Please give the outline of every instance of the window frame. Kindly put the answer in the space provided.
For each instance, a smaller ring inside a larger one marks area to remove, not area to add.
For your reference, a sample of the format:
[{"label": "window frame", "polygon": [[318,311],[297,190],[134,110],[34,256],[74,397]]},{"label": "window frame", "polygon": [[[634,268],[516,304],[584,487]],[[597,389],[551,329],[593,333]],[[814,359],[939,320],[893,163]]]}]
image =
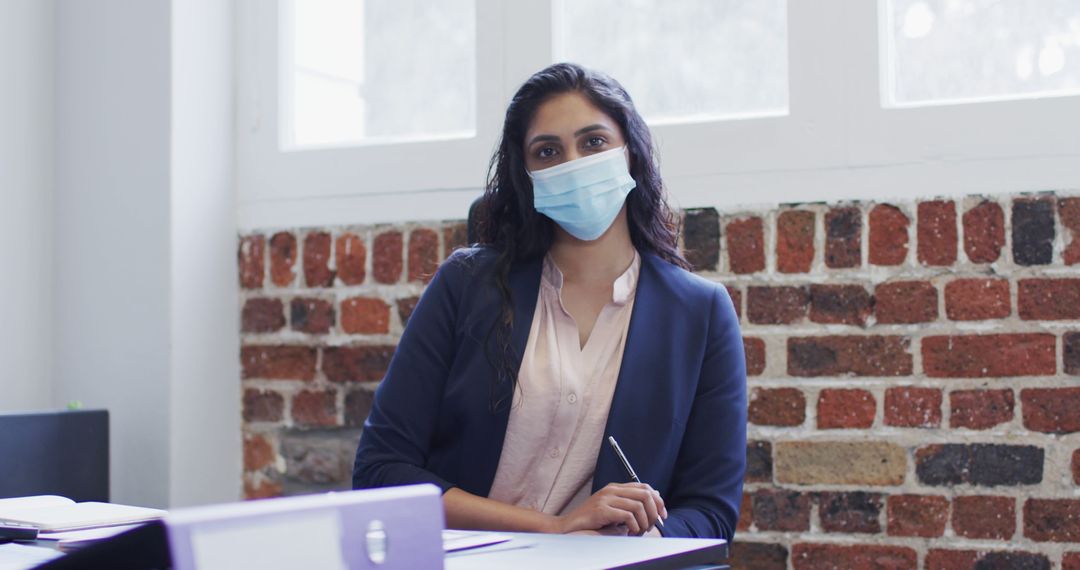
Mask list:
[{"label": "window frame", "polygon": [[[1080,95],[913,107],[885,107],[885,1],[844,0],[788,1],[788,115],[651,125],[672,204],[677,207],[715,207],[729,212],[764,204],[1003,193],[1039,189],[1080,188],[1080,139],[1062,117],[1080,116]],[[278,150],[277,100],[280,84],[278,80],[277,1],[239,0],[238,36],[237,173],[240,228],[351,224],[464,218],[469,204],[481,191],[509,97],[529,75],[552,62],[554,10],[559,0],[516,2],[477,0],[477,121],[475,138],[291,151]]]}]

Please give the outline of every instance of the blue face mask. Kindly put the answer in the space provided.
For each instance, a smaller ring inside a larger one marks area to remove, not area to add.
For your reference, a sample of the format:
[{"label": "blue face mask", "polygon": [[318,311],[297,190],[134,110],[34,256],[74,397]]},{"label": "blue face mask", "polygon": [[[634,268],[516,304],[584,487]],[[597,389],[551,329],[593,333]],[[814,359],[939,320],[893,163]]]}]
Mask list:
[{"label": "blue face mask", "polygon": [[624,146],[529,173],[533,184],[534,206],[537,211],[553,220],[569,233],[580,240],[591,241],[600,237],[611,225],[621,208],[628,194],[637,185],[628,170]]}]

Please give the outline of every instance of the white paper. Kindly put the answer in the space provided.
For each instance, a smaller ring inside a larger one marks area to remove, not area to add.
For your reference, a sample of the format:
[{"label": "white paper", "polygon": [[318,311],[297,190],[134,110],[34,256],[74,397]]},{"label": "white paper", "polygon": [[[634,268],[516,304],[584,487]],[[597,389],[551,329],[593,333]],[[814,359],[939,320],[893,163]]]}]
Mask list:
[{"label": "white paper", "polygon": [[0,544],[0,570],[24,570],[32,568],[45,562],[63,556],[60,552],[48,548],[29,546],[12,543]]},{"label": "white paper", "polygon": [[0,499],[0,516],[10,511],[23,511],[23,510],[75,504],[72,500],[61,496],[53,495],[40,495],[38,496],[32,496]]},{"label": "white paper", "polygon": [[140,526],[141,525],[124,525],[89,529],[54,532],[40,532],[38,536],[39,540],[91,540],[108,538]]},{"label": "white paper", "polygon": [[484,546],[502,543],[511,540],[510,536],[485,532],[452,530],[442,530],[442,537],[444,552],[452,552]]},{"label": "white paper", "polygon": [[201,570],[233,570],[237,568],[258,568],[262,570],[294,570],[300,568],[335,570],[347,570],[341,551],[342,525],[337,511],[317,511],[302,513],[291,513],[286,517],[242,520],[242,524],[226,525],[204,525],[193,528],[191,540],[195,566]]},{"label": "white paper", "polygon": [[63,504],[40,508],[13,510],[9,512],[0,512],[0,520],[33,526],[45,531],[57,531],[120,525],[159,519],[167,513],[163,510],[95,502],[85,502],[76,504]]}]

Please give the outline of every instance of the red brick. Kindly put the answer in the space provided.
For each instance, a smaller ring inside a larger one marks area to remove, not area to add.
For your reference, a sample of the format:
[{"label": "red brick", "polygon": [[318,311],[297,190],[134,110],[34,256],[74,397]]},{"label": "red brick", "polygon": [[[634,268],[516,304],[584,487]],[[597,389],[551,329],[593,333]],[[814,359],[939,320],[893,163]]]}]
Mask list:
[{"label": "red brick", "polygon": [[295,278],[293,269],[297,256],[297,242],[295,236],[288,232],[278,232],[271,237],[270,244],[270,264],[271,280],[275,285],[283,287],[292,284]]},{"label": "red brick", "polygon": [[757,376],[762,374],[765,368],[766,360],[766,350],[764,341],[759,338],[745,337],[743,340],[746,363],[747,376]]},{"label": "red brick", "polygon": [[974,263],[991,263],[997,261],[1005,242],[1005,224],[1003,210],[999,204],[986,200],[966,212],[963,216],[964,246],[965,252],[969,260]]},{"label": "red brick", "polygon": [[1080,551],[1076,552],[1068,552],[1063,555],[1062,570],[1080,570]]},{"label": "red brick", "polygon": [[1058,200],[1058,210],[1060,222],[1064,229],[1069,235],[1066,239],[1067,243],[1063,252],[1063,261],[1065,265],[1072,265],[1080,263],[1080,197],[1062,198]]},{"label": "red brick", "polygon": [[797,426],[802,425],[805,419],[806,400],[802,391],[795,388],[754,388],[751,393],[748,414],[750,423],[758,425],[785,426]]},{"label": "red brick", "polygon": [[846,324],[860,326],[865,326],[866,320],[869,316],[872,309],[872,300],[870,295],[862,285],[838,285],[816,284],[810,286],[810,297],[811,301],[809,317],[811,321],[823,324]]},{"label": "red brick", "polygon": [[1075,320],[1080,319],[1080,279],[1023,279],[1018,282],[1018,312],[1021,318],[1027,320]]},{"label": "red brick", "polygon": [[931,549],[927,555],[925,563],[925,570],[1047,570],[1051,569],[1051,563],[1045,554],[1010,550],[984,551]]},{"label": "red brick", "polygon": [[269,390],[246,389],[243,396],[243,418],[245,422],[278,422],[283,419],[284,399],[280,393]]},{"label": "red brick", "polygon": [[922,342],[923,367],[926,375],[932,377],[972,378],[1052,375],[1056,373],[1056,338],[1052,334],[1033,333],[1029,334],[1004,334],[925,337]]},{"label": "red brick", "polygon": [[912,355],[908,352],[909,339],[898,336],[821,336],[817,337],[793,337],[788,339],[788,372],[789,376],[812,377],[849,375],[856,376],[880,376],[887,377],[912,375]]},{"label": "red brick", "polygon": [[364,282],[366,275],[366,249],[363,239],[351,233],[345,233],[336,238],[335,255],[338,278],[346,285],[359,285]]},{"label": "red brick", "polygon": [[901,265],[906,260],[908,253],[908,235],[910,220],[899,208],[886,204],[879,204],[872,209],[869,214],[869,262],[874,265],[891,266]]},{"label": "red brick", "polygon": [[985,430],[1012,420],[1014,412],[1014,396],[1012,390],[1005,389],[1001,390],[961,390],[950,393],[950,428],[966,428],[976,430]]},{"label": "red brick", "polygon": [[292,402],[292,418],[295,425],[306,427],[324,427],[337,425],[336,396],[334,390],[303,390],[294,395]]},{"label": "red brick", "polygon": [[1071,469],[1073,481],[1077,486],[1080,486],[1080,447],[1072,453]]},{"label": "red brick", "polygon": [[375,236],[373,244],[373,276],[377,282],[385,284],[397,283],[401,277],[403,269],[403,235],[397,231],[389,231]]},{"label": "red brick", "polygon": [[752,500],[752,495],[744,492],[742,496],[739,518],[737,524],[736,531],[745,531],[749,530],[752,524],[753,515]]},{"label": "red brick", "polygon": [[746,453],[746,471],[744,477],[744,482],[771,482],[773,479],[773,468],[772,447],[771,442],[762,440],[752,440],[747,442]]},{"label": "red brick", "polygon": [[305,277],[305,282],[308,287],[328,287],[333,284],[335,273],[329,266],[331,250],[331,235],[325,232],[313,232],[305,236],[303,250],[303,266]]},{"label": "red brick", "polygon": [[742,293],[740,289],[729,286],[726,286],[727,291],[735,309],[737,315],[741,320],[742,316]]},{"label": "red brick", "polygon": [[951,201],[930,201],[918,203],[918,220],[917,227],[918,241],[917,254],[919,262],[925,265],[938,266],[948,266],[956,262],[958,241],[955,203]]},{"label": "red brick", "polygon": [[701,208],[683,210],[683,251],[685,258],[694,271],[714,271],[718,268],[720,255],[720,222],[718,213],[715,208]]},{"label": "red brick", "polygon": [[935,495],[895,495],[889,497],[887,501],[887,524],[888,534],[892,536],[923,537],[937,537],[943,535],[949,510],[949,502],[946,497]]},{"label": "red brick", "polygon": [[754,515],[754,523],[759,531],[783,531],[792,532],[809,530],[811,495],[784,489],[769,489],[760,489],[753,494],[752,501],[752,508]]},{"label": "red brick", "polygon": [[398,313],[403,326],[406,324],[414,310],[419,300],[419,296],[412,296],[410,297],[402,298],[397,300]]},{"label": "red brick", "polygon": [[825,221],[826,234],[825,257],[826,266],[830,268],[852,268],[861,266],[861,236],[862,228],[861,211],[856,207],[842,207],[832,209],[826,214]]},{"label": "red brick", "polygon": [[967,538],[1005,540],[1009,539],[1015,534],[1015,499],[1011,497],[997,496],[958,496],[953,499],[952,526],[957,535]]},{"label": "red brick", "polygon": [[274,345],[248,345],[241,348],[242,377],[247,378],[282,379],[295,380],[310,380],[314,378],[316,358],[316,348],[304,346]]},{"label": "red brick", "polygon": [[467,225],[464,223],[456,223],[443,228],[444,253],[443,258],[447,258],[456,250],[461,248],[468,247]]},{"label": "red brick", "polygon": [[980,556],[980,552],[971,550],[956,550],[930,549],[925,560],[925,570],[974,570],[978,561]]},{"label": "red brick", "polygon": [[958,279],[948,283],[945,288],[946,313],[949,319],[956,321],[969,321],[1006,318],[1011,313],[1010,288],[1008,280],[1002,279]]},{"label": "red brick", "polygon": [[268,466],[274,462],[275,453],[271,444],[265,437],[259,434],[245,434],[243,441],[243,457],[244,469],[247,471],[256,471]]},{"label": "red brick", "polygon": [[748,274],[763,271],[765,267],[765,253],[763,220],[759,217],[754,217],[747,219],[740,219],[729,222],[726,227],[726,244],[728,251],[730,271],[737,274]]},{"label": "red brick", "polygon": [[1040,542],[1080,542],[1080,499],[1033,499],[1026,500],[1023,510],[1024,530],[1024,536],[1032,540]]},{"label": "red brick", "polygon": [[1013,199],[1011,228],[1013,263],[1024,266],[1047,265],[1052,263],[1055,237],[1055,201],[1050,197],[1022,198]]},{"label": "red brick", "polygon": [[438,234],[431,229],[421,228],[412,231],[409,238],[408,257],[408,281],[417,281],[428,282],[433,276],[438,267],[439,259],[438,253],[439,249]]},{"label": "red brick", "polygon": [[819,516],[822,527],[826,532],[851,533],[865,533],[876,534],[881,532],[879,519],[882,508],[882,495],[874,493],[857,492],[824,492],[819,494]]},{"label": "red brick", "polygon": [[792,324],[803,320],[806,316],[809,305],[809,295],[807,287],[783,286],[750,286],[747,291],[747,314],[750,322],[756,324]]},{"label": "red brick", "polygon": [[777,218],[777,242],[776,246],[777,264],[777,270],[781,273],[805,273],[810,271],[814,256],[815,218],[814,212],[793,210],[780,213]]},{"label": "red brick", "polygon": [[389,333],[390,306],[380,299],[361,297],[352,297],[341,302],[341,325],[344,332],[350,334],[385,334]]},{"label": "red brick", "polygon": [[1080,332],[1068,332],[1063,335],[1063,366],[1065,374],[1074,375],[1080,375]]},{"label": "red brick", "polygon": [[939,427],[942,419],[941,409],[943,400],[942,391],[934,388],[902,387],[888,388],[885,395],[884,422],[887,426],[922,428]]},{"label": "red brick", "polygon": [[385,374],[394,352],[394,346],[370,346],[361,345],[357,346],[328,347],[323,349],[322,369],[324,373],[331,382],[365,382],[381,380]]},{"label": "red brick", "polygon": [[374,389],[368,385],[361,385],[360,389],[352,390],[346,394],[344,415],[346,427],[358,427],[362,426],[369,415],[373,404],[374,394]]},{"label": "red brick", "polygon": [[333,305],[329,301],[313,298],[294,298],[290,304],[291,329],[311,334],[326,334],[334,326],[335,318]]},{"label": "red brick", "polygon": [[819,394],[817,405],[817,428],[822,429],[867,428],[873,425],[876,408],[876,402],[873,396],[869,391],[858,389],[823,389]]},{"label": "red brick", "polygon": [[245,480],[244,485],[244,495],[245,499],[250,500],[270,498],[276,498],[282,496],[283,490],[281,484],[273,481],[263,480],[256,484]]},{"label": "red brick", "polygon": [[762,542],[753,542],[740,539],[731,544],[729,557],[727,563],[731,565],[731,570],[787,570],[788,549],[783,544]]},{"label": "red brick", "polygon": [[850,545],[798,543],[793,546],[791,557],[794,570],[829,570],[846,569],[875,570],[912,569],[917,568],[917,552],[908,547],[885,545]]},{"label": "red brick", "polygon": [[880,284],[875,288],[874,295],[875,314],[878,324],[911,324],[935,321],[938,317],[938,301],[936,288],[929,281],[900,281]]},{"label": "red brick", "polygon": [[1029,430],[1046,433],[1062,434],[1080,431],[1080,386],[1070,388],[1031,388],[1022,390],[1020,394],[1024,426]]},{"label": "red brick", "polygon": [[241,238],[238,249],[238,261],[240,285],[248,290],[262,287],[264,275],[265,251],[265,237],[261,235],[252,235]]},{"label": "red brick", "polygon": [[280,299],[262,298],[251,298],[246,301],[242,310],[241,323],[241,332],[260,333],[279,331],[285,324],[283,304]]}]

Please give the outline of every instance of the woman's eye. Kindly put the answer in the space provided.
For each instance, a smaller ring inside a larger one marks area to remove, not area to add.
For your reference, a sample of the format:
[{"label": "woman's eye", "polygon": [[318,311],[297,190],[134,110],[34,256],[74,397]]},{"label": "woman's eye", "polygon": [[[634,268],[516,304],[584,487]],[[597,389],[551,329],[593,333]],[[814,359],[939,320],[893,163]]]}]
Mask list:
[{"label": "woman's eye", "polygon": [[587,148],[595,148],[605,145],[606,141],[603,137],[597,136],[587,138],[586,145]]},{"label": "woman's eye", "polygon": [[544,147],[537,152],[537,157],[544,159],[553,157],[556,153],[555,149],[551,147]]}]

